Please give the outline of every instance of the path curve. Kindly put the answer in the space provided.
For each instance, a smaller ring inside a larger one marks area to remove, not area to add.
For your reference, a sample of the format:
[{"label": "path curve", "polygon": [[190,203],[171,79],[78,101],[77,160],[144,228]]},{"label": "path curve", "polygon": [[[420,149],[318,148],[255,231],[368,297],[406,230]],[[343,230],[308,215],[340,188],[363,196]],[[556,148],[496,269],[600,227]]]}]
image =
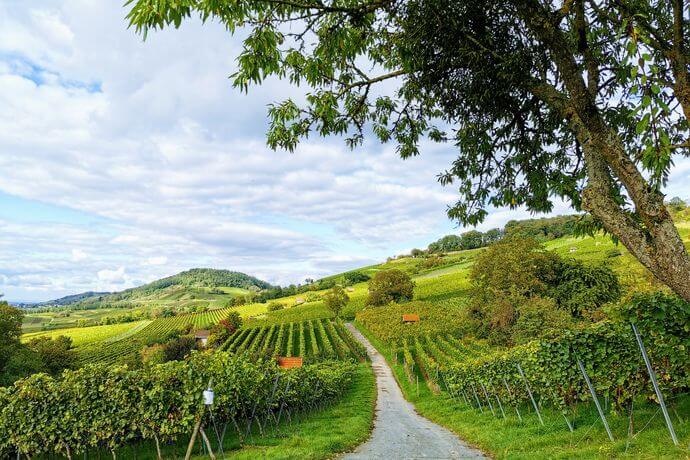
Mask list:
[{"label": "path curve", "polygon": [[369,440],[358,447],[354,452],[344,455],[343,459],[409,459],[428,458],[439,459],[486,458],[481,452],[466,445],[451,432],[416,413],[412,404],[405,400],[392,372],[385,359],[376,349],[351,323],[345,325],[366,348],[376,375],[377,389],[376,417],[373,431]]}]

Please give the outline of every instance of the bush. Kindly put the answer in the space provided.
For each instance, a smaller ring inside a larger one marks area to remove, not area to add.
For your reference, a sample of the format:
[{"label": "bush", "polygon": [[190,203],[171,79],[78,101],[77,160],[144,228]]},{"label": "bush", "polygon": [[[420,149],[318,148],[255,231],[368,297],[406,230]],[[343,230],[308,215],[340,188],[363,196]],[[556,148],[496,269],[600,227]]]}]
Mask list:
[{"label": "bush", "polygon": [[[618,300],[621,294],[618,278],[610,268],[596,264],[588,264],[572,259],[564,259],[554,253],[548,252],[535,239],[509,236],[493,244],[477,257],[470,274],[472,285],[472,301],[465,314],[467,322],[471,324],[477,336],[488,338],[494,343],[507,345],[526,339],[540,330],[535,326],[541,321],[545,322],[545,330],[568,325],[573,321],[564,319],[570,317],[576,320],[588,320],[598,315],[603,305]],[[529,315],[521,319],[523,313]]]},{"label": "bush", "polygon": [[512,330],[512,342],[516,344],[522,344],[538,338],[549,337],[554,335],[572,325],[572,317],[565,311],[557,308],[553,299],[537,297],[527,299],[519,306],[517,319]]},{"label": "bush", "polygon": [[163,345],[163,354],[165,362],[172,361],[178,361],[182,360],[191,353],[192,350],[196,348],[196,342],[193,336],[182,336],[168,342]]},{"label": "bush", "polygon": [[285,306],[283,303],[277,302],[270,302],[267,307],[268,311],[276,311],[281,310],[285,308]]},{"label": "bush", "polygon": [[572,259],[561,260],[554,266],[555,272],[555,278],[548,290],[547,294],[555,299],[558,307],[568,312],[574,317],[578,318],[589,315],[607,303],[617,301],[621,295],[620,285],[617,277],[611,269],[605,266],[596,264],[588,264]]},{"label": "bush", "polygon": [[442,257],[438,255],[434,255],[425,259],[421,264],[421,267],[425,269],[433,268],[439,266],[443,264],[443,259]]},{"label": "bush", "polygon": [[349,286],[362,282],[367,282],[371,277],[367,275],[358,271],[344,273],[343,277],[345,284]]},{"label": "bush", "polygon": [[387,304],[391,302],[399,302],[408,301],[413,298],[414,284],[409,275],[400,270],[392,269],[378,272],[369,282],[368,288],[369,294],[367,300],[367,305],[379,306]]},{"label": "bush", "polygon": [[145,347],[141,350],[141,361],[146,364],[154,365],[157,364],[161,364],[165,362],[165,354],[163,345],[159,344]]},{"label": "bush", "polygon": [[324,300],[327,307],[334,313],[336,317],[339,317],[341,311],[347,304],[349,300],[349,297],[345,291],[341,286],[335,286],[324,295]]}]

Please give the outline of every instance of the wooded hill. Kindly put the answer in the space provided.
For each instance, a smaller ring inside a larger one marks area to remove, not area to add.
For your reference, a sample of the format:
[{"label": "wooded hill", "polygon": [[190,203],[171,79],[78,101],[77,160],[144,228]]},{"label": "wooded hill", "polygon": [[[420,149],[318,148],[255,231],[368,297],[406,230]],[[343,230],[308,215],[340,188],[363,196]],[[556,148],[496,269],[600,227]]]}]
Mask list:
[{"label": "wooded hill", "polygon": [[271,288],[271,284],[252,276],[236,271],[201,268],[195,268],[167,277],[163,278],[141,286],[113,293],[86,295],[74,295],[75,300],[71,302],[56,303],[69,297],[46,303],[53,305],[67,305],[78,308],[96,308],[116,305],[124,302],[155,298],[164,298],[181,289],[186,290],[198,290],[212,293],[217,289],[219,294],[228,293],[221,288],[234,288],[242,290],[253,290],[258,291]]}]

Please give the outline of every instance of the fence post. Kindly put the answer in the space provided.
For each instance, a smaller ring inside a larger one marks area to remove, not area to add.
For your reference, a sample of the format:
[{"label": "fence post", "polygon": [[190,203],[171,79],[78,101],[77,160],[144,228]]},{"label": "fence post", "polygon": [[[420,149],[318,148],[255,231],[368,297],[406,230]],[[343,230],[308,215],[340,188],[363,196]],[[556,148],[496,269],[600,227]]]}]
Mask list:
[{"label": "fence post", "polygon": [[475,398],[476,401],[478,405],[478,407],[481,413],[483,413],[483,409],[482,407],[476,391],[476,388],[474,384],[472,384],[472,388]]},{"label": "fence post", "polygon": [[658,400],[667,425],[670,434],[675,446],[679,445],[679,443],[673,425],[665,404],[663,396],[658,384],[655,372],[653,368],[640,334],[635,324],[632,324],[632,328],[645,363],[649,375],[651,380]]},{"label": "fence post", "polygon": [[580,359],[578,357],[577,363],[588,387],[595,404],[608,435],[612,443],[614,440],[613,436],[599,401],[594,388],[584,367]]},{"label": "fence post", "polygon": [[[510,397],[512,398],[512,392],[510,387],[508,383],[505,378],[503,378],[503,382],[507,390]],[[519,420],[522,422],[522,418],[520,413],[519,410],[517,400],[515,402],[515,410]]]},{"label": "fence post", "polygon": [[482,383],[480,383],[482,389],[486,398],[488,405],[493,416],[496,416],[495,412],[491,403],[488,393],[484,384]]},{"label": "fence post", "polygon": [[503,407],[503,406],[497,391],[496,390],[493,384],[491,384],[492,390],[493,388],[494,395],[498,403],[499,407],[500,410],[505,421],[506,417],[505,413]]},{"label": "fence post", "polygon": [[540,422],[543,427],[544,423],[536,402],[534,398],[527,380],[525,375],[519,363],[517,363],[517,367],[520,374],[524,382],[529,396],[537,414]]}]

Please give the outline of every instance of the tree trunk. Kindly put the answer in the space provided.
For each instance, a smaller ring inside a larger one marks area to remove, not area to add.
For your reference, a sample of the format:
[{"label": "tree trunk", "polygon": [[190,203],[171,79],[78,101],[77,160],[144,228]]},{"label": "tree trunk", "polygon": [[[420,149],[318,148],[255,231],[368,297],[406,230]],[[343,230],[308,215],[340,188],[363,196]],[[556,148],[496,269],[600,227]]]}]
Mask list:
[{"label": "tree trunk", "polygon": [[[626,152],[618,133],[607,125],[596,102],[595,97],[586,85],[567,38],[554,22],[548,11],[536,0],[519,0],[516,6],[525,23],[549,49],[558,69],[565,88],[563,92],[545,82],[527,82],[531,92],[560,113],[569,125],[583,149],[588,182],[582,194],[583,208],[599,220],[607,231],[618,238],[633,255],[658,279],[686,301],[690,302],[690,258],[663,200],[663,195],[652,187]],[[614,177],[621,183],[634,205],[634,216],[615,199],[620,189]]]}]

